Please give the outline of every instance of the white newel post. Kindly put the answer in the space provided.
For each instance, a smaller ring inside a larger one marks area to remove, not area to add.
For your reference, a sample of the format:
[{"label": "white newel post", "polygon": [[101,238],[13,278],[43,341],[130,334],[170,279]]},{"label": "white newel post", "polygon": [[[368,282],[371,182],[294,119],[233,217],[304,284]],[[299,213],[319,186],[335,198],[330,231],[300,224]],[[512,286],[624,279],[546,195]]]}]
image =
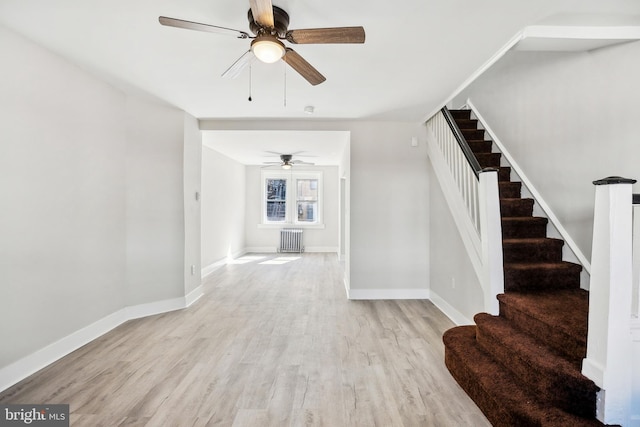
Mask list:
[{"label": "white newel post", "polygon": [[593,381],[602,389],[598,396],[597,417],[602,423],[626,425],[629,423],[631,397],[631,330],[630,326],[631,312],[632,277],[632,184],[637,181],[618,177],[611,177],[593,182],[596,187],[595,196],[591,274],[589,304],[587,356],[583,361],[582,373]]},{"label": "white newel post", "polygon": [[496,169],[485,169],[479,175],[479,203],[483,266],[485,283],[484,290],[484,306],[486,311],[494,316],[499,314],[499,303],[496,296],[504,291],[504,278],[501,221],[498,187],[498,174]]},{"label": "white newel post", "polygon": [[640,317],[640,194],[634,195],[633,216],[633,284],[632,317],[635,317],[637,322]]}]

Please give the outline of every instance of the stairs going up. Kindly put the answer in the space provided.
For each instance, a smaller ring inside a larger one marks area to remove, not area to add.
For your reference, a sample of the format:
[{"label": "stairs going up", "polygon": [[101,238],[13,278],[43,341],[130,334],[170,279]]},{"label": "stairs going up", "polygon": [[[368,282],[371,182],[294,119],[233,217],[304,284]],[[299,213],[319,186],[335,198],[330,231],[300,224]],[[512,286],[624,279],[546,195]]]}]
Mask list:
[{"label": "stairs going up", "polygon": [[497,317],[482,312],[473,317],[476,325],[456,327],[445,332],[443,339],[445,346],[445,362],[452,375],[475,402],[494,426],[603,426],[595,417],[597,385],[581,374],[581,363],[586,354],[588,307],[588,293],[580,288],[580,275],[582,267],[562,260],[563,240],[546,237],[547,218],[533,217],[533,199],[521,198],[521,183],[510,181],[510,168],[501,166],[501,154],[491,152],[492,141],[486,140],[484,130],[478,128],[477,120],[471,119],[469,110],[455,110],[451,113],[481,166],[499,168],[498,176],[503,239],[503,254],[505,293],[498,296],[500,310]]}]

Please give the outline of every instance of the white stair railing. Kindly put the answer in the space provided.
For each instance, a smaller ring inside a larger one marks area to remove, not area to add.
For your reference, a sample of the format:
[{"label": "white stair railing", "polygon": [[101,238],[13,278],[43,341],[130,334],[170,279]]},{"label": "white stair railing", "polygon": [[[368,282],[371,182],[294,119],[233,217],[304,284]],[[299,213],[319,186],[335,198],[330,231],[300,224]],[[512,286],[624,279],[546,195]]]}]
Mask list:
[{"label": "white stair railing", "polygon": [[431,162],[470,258],[483,290],[485,311],[497,316],[499,307],[496,296],[504,291],[501,218],[500,214],[497,169],[482,169],[447,109],[444,108],[426,122],[429,155]]},{"label": "white stair railing", "polygon": [[610,177],[593,182],[596,186],[595,196],[590,288],[587,347],[587,354],[583,362],[582,373],[596,383],[601,389],[598,395],[596,416],[602,423],[629,426],[632,418],[632,407],[634,364],[633,358],[634,348],[632,329],[632,296],[637,283],[633,283],[633,259],[632,184],[637,181],[618,177]]}]

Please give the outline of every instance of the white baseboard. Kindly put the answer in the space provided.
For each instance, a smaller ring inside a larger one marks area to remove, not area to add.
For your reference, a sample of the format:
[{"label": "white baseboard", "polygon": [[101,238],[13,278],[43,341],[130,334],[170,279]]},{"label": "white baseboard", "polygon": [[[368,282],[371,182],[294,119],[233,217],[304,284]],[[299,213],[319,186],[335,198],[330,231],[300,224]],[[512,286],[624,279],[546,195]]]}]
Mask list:
[{"label": "white baseboard", "polygon": [[[304,248],[304,252],[313,253],[338,253],[338,247],[330,246],[308,246]],[[246,253],[277,253],[277,247],[273,246],[269,247],[246,247]]]},{"label": "white baseboard", "polygon": [[200,285],[184,297],[185,301],[185,307],[189,307],[190,306],[202,297],[204,294],[202,285]]},{"label": "white baseboard", "polygon": [[248,251],[247,249],[243,249],[231,254],[232,255],[221,259],[206,266],[201,269],[201,278],[203,279],[217,270],[222,267],[228,264],[230,260],[236,259],[245,255]]},{"label": "white baseboard", "polygon": [[160,301],[130,306],[123,309],[125,313],[126,320],[136,319],[155,315],[177,310],[182,309],[186,307],[185,301],[185,297],[179,297]]},{"label": "white baseboard", "polygon": [[149,303],[126,307],[106,316],[87,326],[78,330],[63,338],[15,362],[0,369],[0,391],[5,390],[45,367],[114,329],[127,321],[140,318],[186,308],[199,299],[204,294],[201,285],[186,296]]},{"label": "white baseboard", "polygon": [[338,247],[322,246],[308,246],[310,247],[305,247],[304,251],[310,253],[338,253]]},{"label": "white baseboard", "polygon": [[246,253],[277,253],[277,247],[275,246],[268,246],[266,247],[247,247],[246,249]]},{"label": "white baseboard", "polygon": [[206,266],[201,269],[201,278],[203,279],[205,278],[220,268],[224,266],[228,263],[228,260],[229,259],[225,258],[220,260]]},{"label": "white baseboard", "polygon": [[0,391],[7,389],[25,378],[93,340],[106,333],[128,320],[127,316],[126,309],[121,309],[37,351],[1,369],[0,370]]},{"label": "white baseboard", "polygon": [[439,309],[457,325],[474,325],[475,323],[469,319],[457,310],[437,294],[432,291],[430,293],[430,299],[435,306]]},{"label": "white baseboard", "polygon": [[430,293],[428,289],[352,289],[346,288],[348,300],[380,300],[417,299],[429,299]]}]

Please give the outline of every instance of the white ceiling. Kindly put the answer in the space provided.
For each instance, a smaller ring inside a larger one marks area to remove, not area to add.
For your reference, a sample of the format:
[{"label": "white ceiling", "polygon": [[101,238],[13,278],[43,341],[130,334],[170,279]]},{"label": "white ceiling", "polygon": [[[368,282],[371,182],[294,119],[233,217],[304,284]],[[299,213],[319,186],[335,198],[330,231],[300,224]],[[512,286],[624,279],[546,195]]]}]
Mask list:
[{"label": "white ceiling", "polygon": [[445,102],[458,86],[524,27],[547,22],[558,24],[558,16],[606,16],[638,24],[640,0],[538,0],[531,2],[507,0],[457,0],[453,1],[413,0],[394,2],[380,0],[358,1],[330,0],[274,0],[274,4],[285,9],[291,17],[290,29],[320,27],[363,25],[366,32],[366,43],[362,45],[298,45],[294,49],[327,77],[326,83],[313,87],[289,68],[285,74],[285,63],[257,64],[252,69],[252,102],[248,102],[249,80],[247,70],[235,80],[221,79],[220,74],[248,49],[249,41],[222,35],[164,27],[158,23],[158,16],[163,15],[248,31],[246,0],[0,0],[0,23],[32,40],[127,92],[152,96],[184,110],[198,118],[309,118],[303,111],[305,106],[314,105],[316,112],[310,119],[323,118],[418,121]]},{"label": "white ceiling", "polygon": [[247,165],[262,165],[266,162],[280,162],[279,155],[273,153],[288,154],[295,153],[292,159],[313,163],[317,166],[340,164],[344,151],[348,148],[350,132],[342,131],[203,131],[203,146],[213,149],[238,162]]}]

